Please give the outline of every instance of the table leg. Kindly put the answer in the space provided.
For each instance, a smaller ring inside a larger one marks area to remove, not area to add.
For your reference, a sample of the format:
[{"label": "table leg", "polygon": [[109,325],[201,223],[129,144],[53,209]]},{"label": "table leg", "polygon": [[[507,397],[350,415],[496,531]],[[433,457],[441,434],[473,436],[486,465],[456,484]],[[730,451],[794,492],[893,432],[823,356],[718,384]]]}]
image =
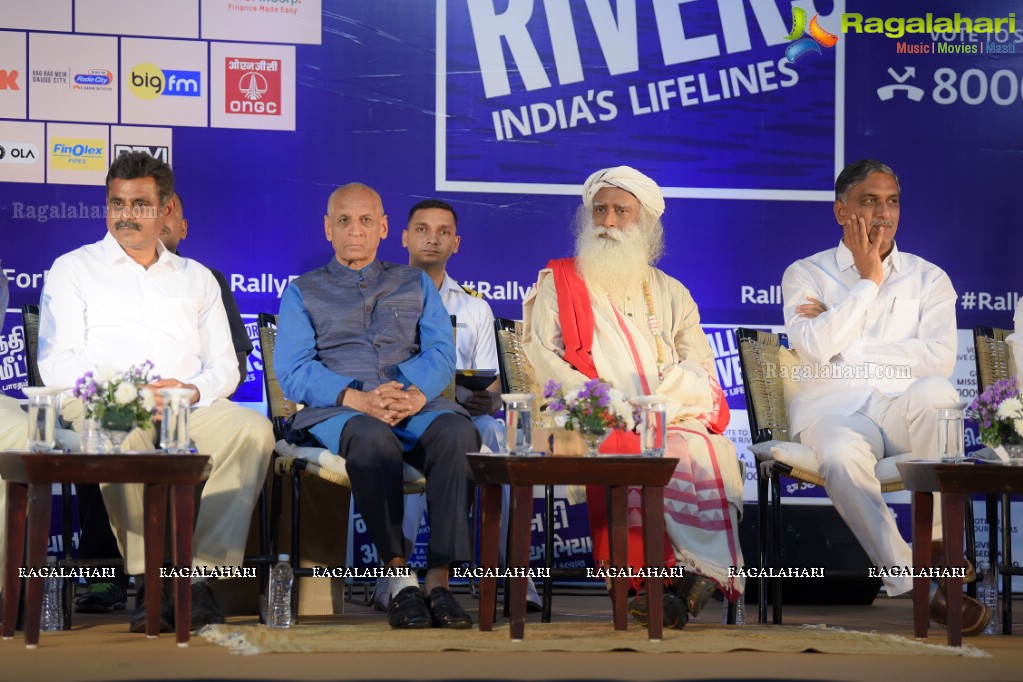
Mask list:
[{"label": "table leg", "polygon": [[[508,568],[513,570],[528,569],[529,563],[529,548],[531,543],[530,522],[532,511],[533,491],[532,486],[511,486],[509,534],[511,538],[511,554],[508,558]],[[505,595],[510,604],[511,640],[522,640],[524,636],[526,593],[526,577],[511,577],[510,595]]]},{"label": "table leg", "polygon": [[[627,520],[628,486],[609,486],[608,492],[609,498],[608,508],[609,520],[608,528],[610,552],[610,564],[616,575],[612,580],[612,601],[614,630],[626,630],[628,621],[627,602],[628,578],[617,576],[628,568],[628,527]],[[649,581],[647,581],[647,596],[649,599]],[[653,604],[648,602],[648,607],[652,610]]]},{"label": "table leg", "polygon": [[18,608],[21,596],[21,581],[18,570],[23,561],[25,546],[25,530],[27,495],[27,485],[0,481],[0,485],[7,485],[7,507],[5,511],[7,524],[7,532],[3,571],[3,585],[4,607],[2,637],[6,640],[13,639],[15,632]]},{"label": "table leg", "polygon": [[160,629],[160,613],[162,606],[162,582],[160,574],[164,556],[164,536],[166,525],[167,484],[145,484],[144,502],[145,514],[144,539],[145,568],[146,616],[146,636],[149,638],[158,637]]},{"label": "table leg", "polygon": [[[173,565],[177,568],[192,566],[192,546],[194,519],[194,507],[195,485],[173,485],[173,514],[172,535],[174,539],[173,554]],[[175,620],[176,642],[181,648],[188,645],[190,626],[191,604],[191,580],[179,574],[174,580]]]},{"label": "table leg", "polygon": [[[922,567],[931,565],[932,542],[933,500],[932,492],[914,492],[912,500],[912,542],[913,562],[915,566]],[[913,585],[914,635],[919,638],[927,637],[929,621],[928,611],[929,593],[929,580],[925,577],[914,577]]]},{"label": "table leg", "polygon": [[[49,540],[50,521],[52,506],[52,484],[33,484],[28,486],[28,548],[27,565],[32,568],[45,567]],[[25,642],[27,648],[35,648],[39,640],[42,600],[45,578],[37,576],[27,578],[27,589],[25,615]]]},{"label": "table leg", "polygon": [[[1002,564],[1008,569],[1012,568],[1011,529],[1012,531],[1010,496],[1007,494],[1002,496],[1002,521],[1001,530],[1002,552]],[[1006,635],[1012,635],[1012,584],[1013,574],[1005,573],[1002,577],[1002,632]],[[989,564],[996,565],[991,560],[989,556]]]},{"label": "table leg", "polygon": [[[963,553],[964,509],[964,494],[942,493],[942,517],[945,558],[945,566],[951,567],[961,565]],[[948,606],[947,621],[948,646],[961,646],[962,636],[962,606],[963,598],[961,577],[948,577],[946,584],[946,597]]]},{"label": "table leg", "polygon": [[[663,487],[649,486],[642,489],[642,509],[645,563],[648,567],[661,566],[663,559],[662,552],[664,532],[664,514]],[[648,599],[648,639],[657,640],[662,639],[663,621],[663,598],[664,580],[657,578],[648,578],[646,587]]]},{"label": "table leg", "polygon": [[[501,486],[486,484],[481,487],[481,546],[480,561],[483,568],[493,571],[498,568],[498,545],[500,533],[501,497]],[[479,631],[492,631],[496,608],[496,590],[497,578],[491,573],[484,575],[480,582],[479,617]]]}]

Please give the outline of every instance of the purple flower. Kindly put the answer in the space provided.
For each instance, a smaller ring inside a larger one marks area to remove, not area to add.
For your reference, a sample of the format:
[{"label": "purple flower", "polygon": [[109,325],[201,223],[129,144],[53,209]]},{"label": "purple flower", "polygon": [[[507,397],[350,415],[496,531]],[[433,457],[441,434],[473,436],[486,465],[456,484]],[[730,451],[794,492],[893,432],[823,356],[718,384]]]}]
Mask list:
[{"label": "purple flower", "polygon": [[561,389],[561,385],[555,380],[551,379],[544,385],[543,390],[543,398],[549,398],[557,394]]}]

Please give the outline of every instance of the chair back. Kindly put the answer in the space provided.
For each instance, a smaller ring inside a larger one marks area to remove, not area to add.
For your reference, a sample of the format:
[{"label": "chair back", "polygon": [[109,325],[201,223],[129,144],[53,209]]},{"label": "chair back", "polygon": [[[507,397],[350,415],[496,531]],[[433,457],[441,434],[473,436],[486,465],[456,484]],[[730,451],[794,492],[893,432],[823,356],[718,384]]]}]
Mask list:
[{"label": "chair back", "polygon": [[296,403],[285,398],[276,375],[274,365],[274,351],[276,342],[277,324],[277,316],[269,313],[259,313],[257,318],[263,366],[264,382],[267,403],[268,415],[273,425],[277,439],[282,438],[285,421],[298,410]]},{"label": "chair back", "polygon": [[42,381],[38,366],[38,344],[40,311],[38,305],[22,305],[23,326],[25,335],[27,373],[30,387],[40,387],[44,385]]},{"label": "chair back", "polygon": [[751,436],[754,444],[771,440],[790,441],[789,422],[785,396],[783,363],[780,356],[782,348],[780,335],[746,328],[737,328],[736,334],[739,350],[740,366],[744,386]]},{"label": "chair back", "polygon": [[977,372],[978,393],[983,391],[990,385],[999,380],[1008,378],[1013,375],[1011,350],[1006,342],[1006,338],[1011,334],[1010,330],[979,326],[974,328],[975,355]]},{"label": "chair back", "polygon": [[502,393],[528,393],[536,396],[533,406],[533,426],[538,427],[552,426],[552,421],[546,412],[541,412],[540,398],[543,390],[536,380],[534,371],[525,353],[523,343],[523,322],[504,318],[495,318],[495,332],[498,354],[498,367],[501,379]]}]

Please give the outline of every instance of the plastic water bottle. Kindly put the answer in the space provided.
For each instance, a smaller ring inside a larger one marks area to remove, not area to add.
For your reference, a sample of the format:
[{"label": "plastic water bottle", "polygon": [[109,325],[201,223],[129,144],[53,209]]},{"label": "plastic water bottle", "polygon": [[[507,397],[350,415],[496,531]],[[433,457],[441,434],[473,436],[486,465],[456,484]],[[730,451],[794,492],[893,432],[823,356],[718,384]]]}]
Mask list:
[{"label": "plastic water bottle", "polygon": [[289,554],[279,554],[278,561],[271,570],[269,583],[268,606],[266,617],[266,625],[271,628],[290,628],[292,624],[291,604],[294,573],[289,561]]},{"label": "plastic water bottle", "polygon": [[[735,625],[743,625],[745,617],[744,595],[740,595],[736,604],[736,620]],[[727,599],[723,603],[722,615],[721,624],[727,624],[729,603]]]},{"label": "plastic water bottle", "polygon": [[57,567],[55,557],[49,557],[48,564],[49,573],[44,580],[44,587],[40,626],[41,631],[58,631],[63,629],[64,622],[63,603],[63,592],[64,582],[62,578],[52,574],[56,572]]},{"label": "plastic water bottle", "polygon": [[996,571],[994,568],[982,563],[980,566],[981,576],[981,581],[977,588],[979,601],[992,610],[992,618],[982,634],[987,635],[994,635],[999,634],[1000,629],[999,624],[998,593]]}]

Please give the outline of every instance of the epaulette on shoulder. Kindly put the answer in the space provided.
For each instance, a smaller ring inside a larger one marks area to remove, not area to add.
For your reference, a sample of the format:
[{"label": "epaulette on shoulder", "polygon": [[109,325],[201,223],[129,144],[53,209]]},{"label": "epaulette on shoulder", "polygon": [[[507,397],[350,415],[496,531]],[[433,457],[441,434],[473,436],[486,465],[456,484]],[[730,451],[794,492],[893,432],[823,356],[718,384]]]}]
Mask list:
[{"label": "epaulette on shoulder", "polygon": [[483,295],[473,289],[473,288],[466,285],[460,285],[463,291],[468,294],[474,297],[482,299]]}]

